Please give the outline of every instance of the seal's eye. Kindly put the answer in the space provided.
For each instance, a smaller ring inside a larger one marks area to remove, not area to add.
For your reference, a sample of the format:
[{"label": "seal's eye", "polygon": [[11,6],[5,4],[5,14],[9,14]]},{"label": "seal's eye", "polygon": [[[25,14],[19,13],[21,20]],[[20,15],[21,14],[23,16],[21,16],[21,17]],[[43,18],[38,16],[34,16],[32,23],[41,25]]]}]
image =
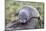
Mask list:
[{"label": "seal's eye", "polygon": [[24,19],[27,20],[27,18]]}]

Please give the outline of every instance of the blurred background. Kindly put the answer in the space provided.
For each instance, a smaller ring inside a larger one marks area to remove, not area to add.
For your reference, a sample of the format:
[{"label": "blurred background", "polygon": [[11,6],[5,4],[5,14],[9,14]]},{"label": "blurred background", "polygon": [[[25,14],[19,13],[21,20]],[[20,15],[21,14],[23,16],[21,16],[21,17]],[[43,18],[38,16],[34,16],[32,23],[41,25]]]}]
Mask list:
[{"label": "blurred background", "polygon": [[32,6],[38,10],[40,14],[40,19],[38,25],[37,24],[36,28],[44,28],[44,3],[42,2],[33,2],[25,1],[21,1],[9,0],[5,0],[5,23],[6,25],[12,21],[13,21],[18,19],[17,14],[18,13],[20,8],[25,5],[29,5]]}]

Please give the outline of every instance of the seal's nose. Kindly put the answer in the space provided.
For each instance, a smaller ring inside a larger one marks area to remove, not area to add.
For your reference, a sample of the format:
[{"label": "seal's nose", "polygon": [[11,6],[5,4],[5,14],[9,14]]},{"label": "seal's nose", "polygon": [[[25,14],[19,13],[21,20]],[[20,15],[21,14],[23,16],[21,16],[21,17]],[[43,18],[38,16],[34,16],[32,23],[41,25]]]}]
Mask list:
[{"label": "seal's nose", "polygon": [[26,23],[26,20],[20,20],[20,23]]}]

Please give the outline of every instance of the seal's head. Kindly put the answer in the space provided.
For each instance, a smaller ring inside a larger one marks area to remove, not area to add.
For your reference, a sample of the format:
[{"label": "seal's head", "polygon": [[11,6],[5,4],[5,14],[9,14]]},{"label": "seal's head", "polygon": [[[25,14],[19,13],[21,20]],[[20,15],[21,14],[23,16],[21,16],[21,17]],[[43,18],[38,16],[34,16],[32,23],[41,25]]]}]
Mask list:
[{"label": "seal's head", "polygon": [[27,16],[25,12],[23,12],[19,14],[19,21],[22,23],[26,23],[27,21]]}]

